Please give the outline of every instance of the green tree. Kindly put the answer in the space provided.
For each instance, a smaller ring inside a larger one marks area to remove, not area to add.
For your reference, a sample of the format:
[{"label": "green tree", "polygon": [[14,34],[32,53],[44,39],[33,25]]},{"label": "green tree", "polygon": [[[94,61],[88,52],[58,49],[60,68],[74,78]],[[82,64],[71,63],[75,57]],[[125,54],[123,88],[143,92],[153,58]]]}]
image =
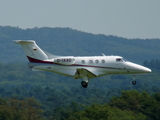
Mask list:
[{"label": "green tree", "polygon": [[28,98],[28,99],[22,101],[14,99],[10,99],[6,101],[1,99],[0,102],[0,120],[43,120],[43,116],[42,115],[43,111],[40,108],[40,104],[32,98]]},{"label": "green tree", "polygon": [[70,116],[67,120],[145,120],[146,117],[142,114],[141,113],[137,113],[136,115],[131,111],[129,111],[121,110],[115,107],[112,107],[106,104],[102,105],[94,104],[88,107],[83,111],[80,111],[75,113]]},{"label": "green tree", "polygon": [[158,105],[156,100],[151,96],[147,93],[146,92],[140,93],[137,91],[133,90],[131,91],[123,91],[121,96],[112,98],[110,102],[109,103],[110,106],[114,106],[120,108],[118,109],[132,111],[137,114],[137,113],[141,113],[147,116],[147,120],[156,120],[154,119],[159,120],[155,118],[158,118],[159,114],[157,114],[158,111],[157,107]]}]

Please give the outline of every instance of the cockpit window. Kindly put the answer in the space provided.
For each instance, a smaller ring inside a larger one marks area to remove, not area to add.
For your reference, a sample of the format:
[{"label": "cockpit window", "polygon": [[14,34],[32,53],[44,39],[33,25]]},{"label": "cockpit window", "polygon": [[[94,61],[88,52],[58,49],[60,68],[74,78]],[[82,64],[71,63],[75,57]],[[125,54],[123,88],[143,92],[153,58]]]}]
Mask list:
[{"label": "cockpit window", "polygon": [[129,60],[126,60],[124,57],[123,60],[124,62],[128,62],[127,61]]},{"label": "cockpit window", "polygon": [[117,57],[116,62],[123,62],[123,59],[122,58],[118,58]]}]

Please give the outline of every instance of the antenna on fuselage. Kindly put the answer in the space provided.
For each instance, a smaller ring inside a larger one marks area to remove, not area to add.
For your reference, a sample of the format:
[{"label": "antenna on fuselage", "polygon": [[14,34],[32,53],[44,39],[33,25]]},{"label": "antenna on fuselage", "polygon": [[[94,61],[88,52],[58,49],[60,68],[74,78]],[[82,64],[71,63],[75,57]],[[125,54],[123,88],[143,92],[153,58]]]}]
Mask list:
[{"label": "antenna on fuselage", "polygon": [[107,56],[106,55],[102,53],[103,56]]}]

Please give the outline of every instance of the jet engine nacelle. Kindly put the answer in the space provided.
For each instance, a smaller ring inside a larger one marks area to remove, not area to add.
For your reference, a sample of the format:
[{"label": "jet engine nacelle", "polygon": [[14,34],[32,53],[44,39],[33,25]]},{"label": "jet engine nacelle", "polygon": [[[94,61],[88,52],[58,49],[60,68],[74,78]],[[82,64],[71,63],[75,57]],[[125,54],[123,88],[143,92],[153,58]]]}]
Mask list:
[{"label": "jet engine nacelle", "polygon": [[75,61],[74,57],[61,57],[54,59],[54,63],[65,65],[71,65],[75,63]]}]

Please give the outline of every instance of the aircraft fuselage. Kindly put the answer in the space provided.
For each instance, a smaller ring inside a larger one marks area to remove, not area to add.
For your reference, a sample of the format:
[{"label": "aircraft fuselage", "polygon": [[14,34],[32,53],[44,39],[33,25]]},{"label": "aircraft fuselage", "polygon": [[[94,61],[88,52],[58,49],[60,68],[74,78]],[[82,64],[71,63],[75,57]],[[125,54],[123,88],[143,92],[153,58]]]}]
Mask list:
[{"label": "aircraft fuselage", "polygon": [[[84,88],[88,87],[88,83],[89,79],[101,76],[112,74],[131,74],[136,75],[134,74],[150,73],[151,71],[150,69],[140,65],[130,62],[126,61],[123,57],[117,56],[104,56],[106,55],[100,56],[88,56],[84,57],[64,56],[58,56],[50,54],[45,52],[37,45],[35,41],[31,40],[15,40],[16,44],[20,44],[22,47],[29,61],[28,65],[34,71],[47,71],[56,73],[67,76],[74,77],[74,79],[77,79],[82,78],[83,80],[81,83]],[[136,81],[132,81],[132,84],[136,85]]]},{"label": "aircraft fuselage", "polygon": [[122,57],[118,56],[103,56],[85,57],[72,57],[68,56],[70,57],[60,57],[55,59],[51,59],[46,61],[42,61],[38,63],[31,62],[29,65],[30,67],[36,70],[42,70],[46,71],[55,72],[64,75],[74,77],[75,73],[75,72],[78,68],[81,69],[81,68],[86,69],[94,73],[97,77],[100,76],[112,74],[135,74],[148,73],[152,71],[150,69],[140,65],[124,60]]}]

